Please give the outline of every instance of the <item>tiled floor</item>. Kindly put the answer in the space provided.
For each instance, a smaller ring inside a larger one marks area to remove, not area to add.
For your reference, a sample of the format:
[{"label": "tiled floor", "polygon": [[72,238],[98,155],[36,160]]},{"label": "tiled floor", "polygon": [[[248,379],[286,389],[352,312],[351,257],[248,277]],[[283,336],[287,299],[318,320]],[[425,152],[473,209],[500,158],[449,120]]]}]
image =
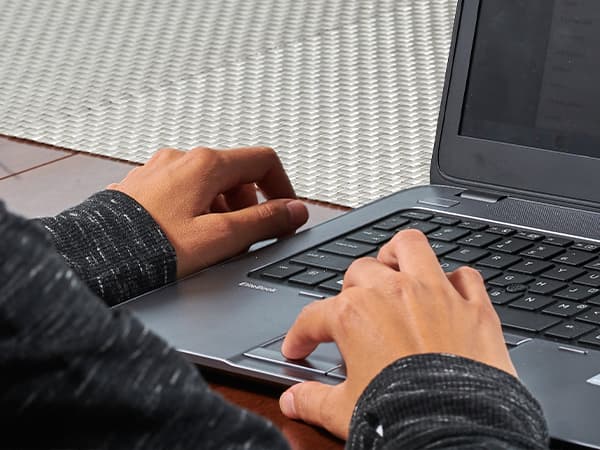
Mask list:
[{"label": "tiled floor", "polygon": [[4,138],[0,138],[0,180],[18,173],[53,162],[60,159],[72,156],[73,152],[62,151],[40,146]]}]

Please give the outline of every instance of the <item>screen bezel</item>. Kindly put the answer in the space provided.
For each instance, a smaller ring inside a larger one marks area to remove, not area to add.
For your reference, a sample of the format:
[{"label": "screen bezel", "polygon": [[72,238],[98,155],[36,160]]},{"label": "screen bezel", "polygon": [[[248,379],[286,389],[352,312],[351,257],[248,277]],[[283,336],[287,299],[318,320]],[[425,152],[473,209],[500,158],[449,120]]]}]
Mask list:
[{"label": "screen bezel", "polygon": [[560,202],[578,203],[595,206],[600,205],[600,158],[573,154],[494,141],[460,135],[461,121],[481,0],[462,0],[459,4],[445,87],[435,148],[432,163],[432,182],[448,184],[463,187],[473,187],[511,194],[520,194],[530,197],[556,200]]}]

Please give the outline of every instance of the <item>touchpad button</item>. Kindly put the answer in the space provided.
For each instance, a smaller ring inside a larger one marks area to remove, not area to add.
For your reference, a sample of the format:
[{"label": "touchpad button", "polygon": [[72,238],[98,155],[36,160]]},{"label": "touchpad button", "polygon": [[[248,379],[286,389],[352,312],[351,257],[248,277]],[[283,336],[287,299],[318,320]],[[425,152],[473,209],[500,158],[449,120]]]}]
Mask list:
[{"label": "touchpad button", "polygon": [[281,352],[282,338],[270,344],[256,348],[250,351],[245,353],[245,356],[253,358],[293,367],[298,367],[322,374],[324,374],[343,364],[343,361],[335,343],[326,343],[320,344],[314,352],[306,358],[302,360],[290,360],[285,358]]}]

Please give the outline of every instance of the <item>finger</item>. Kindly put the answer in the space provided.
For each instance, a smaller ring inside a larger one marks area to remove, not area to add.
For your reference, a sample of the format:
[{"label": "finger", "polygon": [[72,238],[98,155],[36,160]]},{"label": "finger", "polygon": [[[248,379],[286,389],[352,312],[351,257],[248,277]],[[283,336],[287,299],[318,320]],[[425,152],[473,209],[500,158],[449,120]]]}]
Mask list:
[{"label": "finger", "polygon": [[309,355],[320,343],[334,341],[334,336],[332,319],[335,301],[335,297],[314,302],[304,307],[289,330],[282,345],[282,354],[289,359],[302,359]]},{"label": "finger", "polygon": [[224,193],[225,199],[231,211],[235,211],[250,207],[258,204],[257,192],[256,185],[252,183],[253,184],[248,184],[237,186]]},{"label": "finger", "polygon": [[392,240],[382,247],[378,255],[378,260],[383,263],[391,267],[396,268],[402,272],[422,279],[433,276],[435,280],[443,279],[447,283],[447,279],[425,235],[419,231],[415,230],[404,230],[395,235]]},{"label": "finger", "polygon": [[295,200],[283,200],[272,200],[247,208],[237,211],[233,211],[227,214],[224,219],[229,221],[230,227],[236,240],[245,246],[267,239],[284,236],[294,232],[298,228],[308,220],[308,211],[305,205],[301,201]]},{"label": "finger", "polygon": [[[347,438],[350,419],[344,412],[347,408],[340,408],[336,397],[339,397],[340,386],[331,386],[316,382],[305,382],[293,386],[282,394],[279,401],[281,410],[283,414],[292,419],[299,419],[311,424],[317,425],[325,428],[342,439]],[[351,407],[348,411],[352,411]]]},{"label": "finger", "polygon": [[485,299],[489,299],[481,274],[476,270],[467,266],[463,266],[447,276],[449,280],[459,294],[464,298],[468,300]]},{"label": "finger", "polygon": [[353,262],[346,272],[343,283],[343,289],[359,286],[365,288],[371,288],[380,286],[384,278],[392,276],[398,272],[374,258],[367,257],[365,258],[361,258]]},{"label": "finger", "polygon": [[297,200],[272,200],[252,207],[237,211],[228,212],[221,214],[210,214],[198,217],[194,220],[199,229],[199,237],[208,229],[215,230],[213,238],[207,251],[211,256],[213,262],[236,255],[244,251],[254,243],[273,238],[288,235],[293,232],[307,220],[308,212],[304,204]]},{"label": "finger", "polygon": [[[211,167],[212,169],[208,175],[212,181],[208,184],[216,193],[229,191],[239,185],[254,183],[258,186],[268,199],[281,198],[297,198],[294,190],[280,160],[274,150],[264,147],[251,147],[222,151],[216,151],[212,153],[218,160]],[[200,149],[202,155],[206,157],[206,149]],[[194,150],[189,154],[194,157]]]},{"label": "finger", "polygon": [[210,207],[210,212],[213,213],[223,213],[230,212],[230,209],[226,200],[223,194],[219,194],[213,201]]}]

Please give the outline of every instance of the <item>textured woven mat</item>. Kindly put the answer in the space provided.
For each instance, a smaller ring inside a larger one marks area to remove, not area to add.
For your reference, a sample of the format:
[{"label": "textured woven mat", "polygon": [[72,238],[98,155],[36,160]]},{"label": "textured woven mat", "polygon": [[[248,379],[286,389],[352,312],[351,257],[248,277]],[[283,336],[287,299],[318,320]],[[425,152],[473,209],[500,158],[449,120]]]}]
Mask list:
[{"label": "textured woven mat", "polygon": [[429,161],[432,149],[456,0],[0,0],[0,133],[144,163],[157,148],[168,146],[187,149],[197,146],[228,147],[252,144],[271,145],[279,151],[300,196],[351,206],[356,206],[408,186],[427,182]]}]

